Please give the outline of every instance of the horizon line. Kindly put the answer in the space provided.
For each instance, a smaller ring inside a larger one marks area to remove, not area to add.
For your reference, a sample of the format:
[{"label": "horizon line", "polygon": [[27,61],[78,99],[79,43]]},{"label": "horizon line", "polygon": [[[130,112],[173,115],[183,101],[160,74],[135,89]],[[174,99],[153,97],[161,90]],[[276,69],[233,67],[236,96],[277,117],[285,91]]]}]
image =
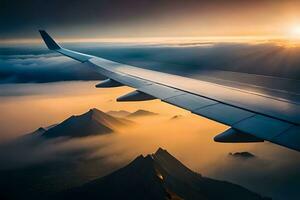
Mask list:
[{"label": "horizon line", "polygon": [[[57,37],[56,40],[60,43],[93,43],[91,42],[98,43],[119,43],[123,44],[130,43],[145,44],[154,43],[158,43],[175,44],[181,42],[209,42],[214,43],[231,42],[235,43],[236,42],[258,42],[256,43],[265,42],[288,42],[297,44],[300,43],[300,37],[276,36],[257,36],[250,35],[246,36],[171,36],[169,37],[165,36],[159,37],[160,36],[148,37],[143,37],[139,36],[135,37],[101,37],[79,38],[73,37],[75,38]],[[11,45],[20,44],[43,44],[42,39],[38,38],[13,38],[9,39],[0,39],[0,45],[6,45],[13,44]]]}]

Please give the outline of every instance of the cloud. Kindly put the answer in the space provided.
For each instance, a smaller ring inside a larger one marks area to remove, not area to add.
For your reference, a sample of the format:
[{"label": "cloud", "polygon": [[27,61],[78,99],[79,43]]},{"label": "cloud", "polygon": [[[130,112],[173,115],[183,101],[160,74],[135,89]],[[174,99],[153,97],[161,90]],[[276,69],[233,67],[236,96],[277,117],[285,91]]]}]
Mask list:
[{"label": "cloud", "polygon": [[269,144],[264,146],[258,146],[252,150],[258,157],[254,159],[242,160],[229,157],[224,157],[217,162],[212,166],[212,170],[207,174],[211,176],[241,184],[252,190],[273,198],[274,199],[299,199],[299,193],[297,187],[299,184],[300,172],[300,154],[298,152],[281,147],[277,147]]},{"label": "cloud", "polygon": [[94,73],[94,71],[82,64],[65,57],[58,54],[52,53],[47,54],[38,54],[8,55],[4,55],[0,56],[0,83],[39,83],[60,81],[75,80],[95,80],[104,79],[101,75]]},{"label": "cloud", "polygon": [[[212,142],[212,138],[217,129],[221,129],[221,127],[214,127],[212,122],[202,119],[195,118],[191,115],[186,115],[174,123],[169,120],[170,116],[161,115],[154,117],[149,117],[138,119],[136,126],[131,127],[127,127],[120,131],[109,135],[98,136],[76,139],[63,139],[45,140],[41,138],[22,142],[11,143],[4,151],[1,147],[0,154],[1,169],[19,169],[37,166],[43,166],[43,164],[56,163],[73,163],[77,166],[87,162],[92,163],[91,166],[103,166],[98,169],[97,177],[106,174],[124,165],[137,156],[141,154],[145,155],[153,152],[159,147],[163,147],[189,167],[205,176],[233,182],[244,186],[265,196],[276,197],[273,199],[285,199],[283,198],[296,199],[299,197],[297,186],[299,184],[300,158],[299,153],[270,143],[254,144],[224,144]],[[228,156],[228,152],[234,152],[237,151],[248,151],[255,154],[256,158],[247,160],[235,159]],[[81,168],[81,173],[86,173],[86,178],[91,175],[88,168]]]},{"label": "cloud", "polygon": [[[78,45],[66,45],[72,49],[113,60],[119,62],[145,68],[197,78],[203,78],[202,74],[225,79],[231,79],[238,76],[233,74],[227,75],[224,73],[229,72],[245,73],[249,76],[252,74],[267,76],[275,76],[283,78],[300,80],[300,47],[286,48],[270,42],[262,43],[222,43],[199,41],[188,41],[169,44],[162,42],[158,42],[154,44],[140,43],[141,44],[128,43],[127,45],[105,44],[92,44],[86,43]],[[19,83],[36,82],[40,83],[73,80],[97,80],[105,78],[83,64],[55,53],[47,53],[48,51],[39,47],[29,47],[31,51],[17,48],[2,49],[5,54],[0,56],[0,83]],[[237,82],[246,81],[249,79],[240,78]],[[282,81],[275,86],[281,87]],[[292,86],[299,83],[291,82]],[[261,81],[254,81],[259,83]]]}]

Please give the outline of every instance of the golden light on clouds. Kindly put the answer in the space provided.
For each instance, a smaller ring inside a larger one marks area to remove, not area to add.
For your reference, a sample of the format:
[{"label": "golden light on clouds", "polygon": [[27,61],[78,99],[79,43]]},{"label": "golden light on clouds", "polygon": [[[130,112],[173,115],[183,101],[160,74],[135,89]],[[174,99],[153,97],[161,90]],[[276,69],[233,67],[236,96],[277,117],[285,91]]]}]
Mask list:
[{"label": "golden light on clouds", "polygon": [[[0,133],[3,133],[0,137],[21,135],[34,130],[39,127],[44,127],[61,122],[72,115],[78,115],[88,111],[90,108],[97,108],[105,112],[112,110],[126,110],[130,112],[133,112],[139,109],[143,109],[158,113],[168,118],[174,115],[187,115],[189,112],[162,102],[158,100],[139,102],[116,102],[116,98],[133,90],[132,88],[125,87],[105,89],[98,89],[93,86],[98,83],[94,81],[88,82],[74,82],[42,84],[26,84],[10,85],[0,86],[5,88],[8,90],[15,90],[14,87],[18,87],[20,91],[28,95],[1,97],[0,102],[0,111],[1,109],[0,122],[1,126]],[[19,124],[19,126],[14,126],[14,124]]]},{"label": "golden light on clouds", "polygon": [[[20,136],[33,131],[40,127],[46,127],[53,124],[59,123],[72,115],[79,115],[86,112],[91,108],[97,108],[105,112],[111,110],[126,110],[131,112],[141,109],[159,113],[159,115],[134,119],[130,119],[135,122],[133,126],[125,127],[112,134],[89,137],[82,139],[74,139],[58,146],[58,149],[95,149],[95,152],[89,155],[89,159],[100,158],[104,157],[108,158],[107,162],[114,163],[126,162],[141,154],[145,155],[155,151],[160,147],[166,149],[192,169],[201,171],[206,174],[213,171],[217,163],[222,162],[227,159],[228,152],[245,151],[250,151],[256,153],[256,151],[265,152],[270,152],[260,150],[263,148],[279,150],[282,147],[268,143],[250,143],[242,144],[218,143],[213,141],[214,136],[226,130],[227,126],[199,116],[157,100],[142,102],[122,103],[114,101],[117,97],[132,90],[131,88],[125,87],[110,89],[98,89],[93,86],[98,82],[93,81],[89,82],[67,82],[44,84],[29,84],[5,85],[10,91],[13,89],[21,91],[21,95],[13,96],[2,96],[0,100],[0,108],[1,112],[0,119],[0,141],[10,138]],[[183,116],[176,119],[170,119],[175,115]]]}]

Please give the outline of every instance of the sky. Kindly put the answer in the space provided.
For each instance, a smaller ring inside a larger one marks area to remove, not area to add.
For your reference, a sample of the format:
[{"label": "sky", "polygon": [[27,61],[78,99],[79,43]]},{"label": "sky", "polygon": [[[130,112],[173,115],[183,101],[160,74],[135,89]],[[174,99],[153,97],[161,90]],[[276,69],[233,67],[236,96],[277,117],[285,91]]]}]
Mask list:
[{"label": "sky", "polygon": [[277,0],[260,0],[244,1],[230,0],[226,1],[220,0],[211,1],[193,0],[182,1],[180,0],[159,0],[155,1],[149,0],[87,0],[83,2],[78,0],[67,0],[63,1],[57,0],[48,1],[36,0],[21,1],[13,0],[2,0],[0,3],[0,36],[1,40],[30,39],[38,37],[37,29],[46,29],[56,34],[61,38],[71,38],[75,39],[84,38],[119,38],[152,37],[210,37],[214,36],[223,37],[233,36],[270,37],[292,37],[300,35],[300,1],[292,0],[281,1]]}]

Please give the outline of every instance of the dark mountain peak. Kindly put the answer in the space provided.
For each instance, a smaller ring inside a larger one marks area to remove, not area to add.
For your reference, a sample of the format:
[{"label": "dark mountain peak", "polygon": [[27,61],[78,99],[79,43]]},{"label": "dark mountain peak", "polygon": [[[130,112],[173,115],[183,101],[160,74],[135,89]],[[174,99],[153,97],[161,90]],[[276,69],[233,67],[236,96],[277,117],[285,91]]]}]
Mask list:
[{"label": "dark mountain peak", "polygon": [[48,130],[42,127],[40,127],[34,131],[30,133],[28,133],[15,140],[15,141],[20,142],[26,142],[34,140],[38,138],[40,138],[40,136],[41,136]]},{"label": "dark mountain peak", "polygon": [[42,132],[46,131],[46,129],[42,127],[40,127],[35,131]]},{"label": "dark mountain peak", "polygon": [[167,152],[166,150],[160,147],[159,147],[155,153],[155,154],[159,154]]},{"label": "dark mountain peak", "polygon": [[45,132],[48,130],[42,127],[40,127],[34,131],[30,133],[25,135],[26,137],[35,136],[41,135],[45,133]]},{"label": "dark mountain peak", "polygon": [[143,162],[145,157],[142,155],[140,155],[136,157],[131,163],[138,163]]},{"label": "dark mountain peak", "polygon": [[137,156],[134,161],[136,160],[140,160],[144,159],[144,157],[141,153],[141,155]]},{"label": "dark mountain peak", "polygon": [[136,117],[151,116],[157,115],[159,114],[152,112],[146,110],[140,109],[134,112],[127,116],[130,117]]},{"label": "dark mountain peak", "polygon": [[141,168],[153,168],[154,170],[154,161],[151,155],[143,156],[144,155],[139,155],[139,156],[135,158],[132,162],[127,165],[127,167],[131,167],[133,166]]},{"label": "dark mountain peak", "polygon": [[101,111],[96,108],[92,108],[88,111],[91,112],[103,112]]},{"label": "dark mountain peak", "polygon": [[150,154],[146,156],[141,155],[136,158],[126,166],[104,177],[100,178],[76,188],[71,189],[59,194],[58,199],[130,199],[134,200],[141,199],[157,199],[161,200],[172,199],[205,199],[210,200],[225,199],[223,198],[236,200],[240,199],[255,200],[259,200],[263,199],[261,196],[242,187],[228,182],[215,180],[201,176],[189,169],[165,150],[160,147],[154,154]]},{"label": "dark mountain peak", "polygon": [[174,116],[169,119],[172,120],[182,119],[184,117],[181,115],[174,115]]},{"label": "dark mountain peak", "polygon": [[157,156],[168,158],[171,159],[175,159],[175,157],[174,157],[166,150],[160,147],[159,147],[155,153],[152,155]]},{"label": "dark mountain peak", "polygon": [[84,115],[93,116],[95,112],[96,114],[97,111],[94,107],[92,110],[91,108],[88,112],[84,113]]},{"label": "dark mountain peak", "polygon": [[[154,159],[158,161],[158,158],[163,159],[164,159],[169,162],[174,162],[174,161],[177,162],[176,164],[184,165],[172,155],[166,150],[160,147],[159,147],[157,151],[153,154],[152,155]],[[176,163],[172,163],[174,164]]]},{"label": "dark mountain peak", "polygon": [[130,121],[117,118],[111,116],[95,108],[92,108],[87,112],[80,115],[74,115],[68,118],[59,124],[51,128],[44,133],[43,136],[48,137],[58,137],[62,136],[69,137],[80,137],[94,135],[104,134],[111,133],[118,130],[118,128],[122,126],[129,125]]},{"label": "dark mountain peak", "polygon": [[[170,175],[175,176],[179,179],[186,180],[194,177],[195,176],[195,172],[194,172],[188,168],[172,155],[166,150],[161,148],[160,148],[154,153],[156,154],[152,154],[153,158],[155,161],[155,162],[162,172],[161,171],[162,174],[166,173]],[[197,174],[197,176],[202,176],[199,174]]]},{"label": "dark mountain peak", "polygon": [[94,114],[99,114],[108,115],[106,113],[96,108],[92,108],[87,112],[90,112]]},{"label": "dark mountain peak", "polygon": [[110,116],[104,112],[103,112],[96,108],[93,108],[91,109],[87,112],[81,115],[78,116],[84,116],[85,115],[91,117],[91,118],[95,116],[103,116],[101,115],[106,116]]}]

